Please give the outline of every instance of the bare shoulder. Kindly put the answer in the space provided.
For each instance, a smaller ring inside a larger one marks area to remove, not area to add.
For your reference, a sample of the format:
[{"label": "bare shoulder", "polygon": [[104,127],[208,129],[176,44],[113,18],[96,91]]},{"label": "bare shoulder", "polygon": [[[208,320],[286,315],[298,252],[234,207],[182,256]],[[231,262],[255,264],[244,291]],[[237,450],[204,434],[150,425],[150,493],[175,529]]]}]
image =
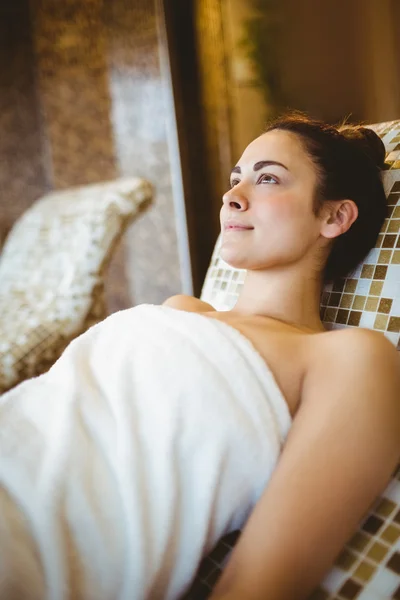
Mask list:
[{"label": "bare shoulder", "polygon": [[382,393],[374,395],[378,398],[384,395],[389,401],[399,403],[400,375],[400,354],[391,342],[380,332],[363,328],[347,329],[330,331],[320,336],[313,349],[304,378],[302,390],[302,402],[307,401],[307,397],[314,397],[313,388],[325,389],[327,385],[343,385],[349,387],[354,395],[361,392],[361,388],[365,389],[366,382],[376,390],[380,389]]},{"label": "bare shoulder", "polygon": [[216,310],[211,305],[199,299],[192,296],[182,294],[178,294],[170,297],[165,302],[164,300],[163,305],[180,310],[192,312],[206,312]]},{"label": "bare shoulder", "polygon": [[362,360],[372,356],[378,360],[387,355],[391,356],[393,361],[399,361],[400,354],[391,342],[381,332],[365,328],[344,328],[344,329],[327,332],[322,336],[320,336],[320,343],[318,349],[318,354],[325,352],[337,357],[340,361],[344,359],[353,361]]}]

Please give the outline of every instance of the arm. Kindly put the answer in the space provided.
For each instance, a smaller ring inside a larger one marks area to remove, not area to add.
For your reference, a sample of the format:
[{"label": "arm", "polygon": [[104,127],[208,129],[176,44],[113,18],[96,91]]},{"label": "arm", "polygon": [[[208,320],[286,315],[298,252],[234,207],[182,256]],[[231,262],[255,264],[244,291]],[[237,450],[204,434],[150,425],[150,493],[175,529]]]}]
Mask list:
[{"label": "arm", "polygon": [[400,367],[398,351],[382,334],[366,330],[344,330],[333,333],[328,345],[318,356],[303,381],[302,402],[291,429],[277,467],[263,495],[249,519],[227,566],[210,600],[302,600],[307,598],[320,583],[374,501],[385,488],[400,459]]},{"label": "arm", "polygon": [[181,310],[192,312],[202,312],[215,311],[215,309],[209,304],[201,300],[191,296],[187,295],[179,294],[180,295],[175,295],[169,298],[163,302],[163,305],[168,306]]}]

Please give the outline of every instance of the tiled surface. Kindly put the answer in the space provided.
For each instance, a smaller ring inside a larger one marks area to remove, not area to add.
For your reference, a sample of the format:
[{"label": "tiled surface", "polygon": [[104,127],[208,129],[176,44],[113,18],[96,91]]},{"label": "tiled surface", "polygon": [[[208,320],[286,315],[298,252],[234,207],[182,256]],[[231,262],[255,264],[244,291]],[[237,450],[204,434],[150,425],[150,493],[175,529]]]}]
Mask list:
[{"label": "tiled surface", "polygon": [[[381,331],[400,351],[400,240],[399,235],[400,213],[400,121],[372,126],[381,136],[386,145],[388,170],[384,172],[384,182],[390,208],[389,218],[385,221],[375,249],[371,251],[352,277],[326,287],[322,295],[321,316],[328,329],[342,328],[351,326],[369,328]],[[309,600],[400,600],[400,466],[382,495],[377,499],[354,535],[345,546],[327,575]],[[243,284],[246,271],[233,269],[219,258],[217,243],[201,297],[220,310],[227,310],[234,305]],[[208,597],[228,558],[231,549],[241,532],[236,532],[221,540],[210,556],[204,559],[192,588],[184,600],[202,600]]]}]

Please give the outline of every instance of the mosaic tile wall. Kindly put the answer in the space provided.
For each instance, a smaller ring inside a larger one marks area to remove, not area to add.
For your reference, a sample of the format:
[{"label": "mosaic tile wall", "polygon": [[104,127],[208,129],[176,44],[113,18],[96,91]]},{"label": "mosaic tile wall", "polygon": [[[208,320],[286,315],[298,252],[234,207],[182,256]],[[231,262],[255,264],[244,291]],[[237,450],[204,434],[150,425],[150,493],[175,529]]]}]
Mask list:
[{"label": "mosaic tile wall", "polygon": [[106,285],[109,312],[143,302],[161,302],[168,296],[181,291],[181,275],[177,244],[177,215],[172,191],[167,120],[174,117],[172,109],[164,104],[167,80],[159,65],[160,42],[154,2],[118,0],[30,0],[17,0],[0,4],[0,124],[0,246],[6,231],[32,202],[51,189],[60,189],[113,179],[120,176],[143,176],[156,184],[154,206],[126,234],[110,265]]}]

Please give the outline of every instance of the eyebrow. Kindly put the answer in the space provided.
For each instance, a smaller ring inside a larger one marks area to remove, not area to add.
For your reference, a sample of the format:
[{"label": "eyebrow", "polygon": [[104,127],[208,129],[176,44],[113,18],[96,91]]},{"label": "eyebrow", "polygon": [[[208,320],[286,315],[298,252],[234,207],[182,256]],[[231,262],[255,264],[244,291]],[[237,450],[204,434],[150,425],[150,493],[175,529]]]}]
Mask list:
[{"label": "eyebrow", "polygon": [[[273,165],[280,166],[286,169],[287,170],[289,170],[285,165],[279,162],[270,160],[263,160],[265,161],[260,161],[254,164],[253,169],[255,171],[257,171],[264,167]],[[241,173],[241,167],[237,165],[232,169],[231,173]]]}]

